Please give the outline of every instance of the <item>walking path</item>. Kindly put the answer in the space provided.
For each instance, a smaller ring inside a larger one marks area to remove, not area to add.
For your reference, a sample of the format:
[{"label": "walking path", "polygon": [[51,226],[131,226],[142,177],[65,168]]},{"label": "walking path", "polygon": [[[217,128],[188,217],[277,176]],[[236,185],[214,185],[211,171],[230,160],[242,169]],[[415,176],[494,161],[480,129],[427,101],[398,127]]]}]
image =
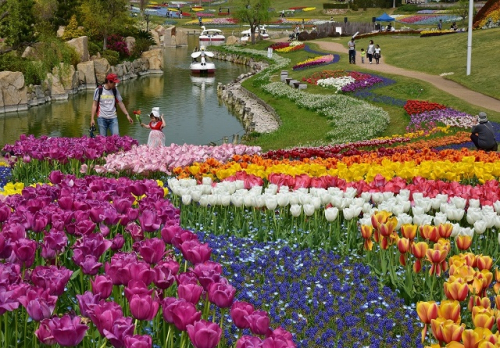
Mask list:
[{"label": "walking path", "polygon": [[[496,112],[500,112],[500,100],[482,94],[471,90],[453,81],[444,78],[440,76],[416,71],[408,70],[383,63],[383,58],[381,58],[381,64],[364,64],[363,68],[379,72],[400,75],[421,80],[429,83],[437,88],[464,100],[473,105],[479,106],[482,110],[487,109]],[[336,42],[332,42],[315,40],[314,43],[316,44],[322,49],[326,51],[342,53],[348,54],[348,50],[341,44]]]}]

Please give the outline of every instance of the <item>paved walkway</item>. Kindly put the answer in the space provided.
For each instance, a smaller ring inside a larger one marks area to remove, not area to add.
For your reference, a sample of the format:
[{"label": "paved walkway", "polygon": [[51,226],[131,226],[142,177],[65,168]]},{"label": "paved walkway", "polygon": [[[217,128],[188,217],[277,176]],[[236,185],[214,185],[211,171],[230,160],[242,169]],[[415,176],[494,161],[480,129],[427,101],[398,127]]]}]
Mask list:
[{"label": "paved walkway", "polygon": [[[391,65],[385,64],[382,56],[381,60],[381,64],[363,64],[363,68],[379,72],[404,76],[421,80],[429,83],[437,88],[464,100],[473,105],[480,107],[480,110],[500,112],[500,100],[482,94],[471,90],[453,81],[449,80],[437,75],[433,75],[426,73],[403,69]],[[341,53],[345,53],[345,58],[347,59],[348,50],[341,43],[316,40],[312,42],[317,44],[322,50]]]}]

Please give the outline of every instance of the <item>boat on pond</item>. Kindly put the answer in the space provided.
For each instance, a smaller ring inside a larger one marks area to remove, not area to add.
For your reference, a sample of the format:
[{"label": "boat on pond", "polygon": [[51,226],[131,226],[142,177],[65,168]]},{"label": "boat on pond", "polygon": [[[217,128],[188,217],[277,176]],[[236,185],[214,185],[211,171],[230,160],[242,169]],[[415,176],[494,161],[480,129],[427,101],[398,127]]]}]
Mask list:
[{"label": "boat on pond", "polygon": [[220,29],[208,29],[204,26],[202,26],[202,32],[200,33],[199,40],[199,46],[218,45],[223,45],[225,42],[225,37]]},{"label": "boat on pond", "polygon": [[[260,35],[262,39],[269,39],[269,35],[268,33],[265,25],[263,25],[256,28],[255,33],[255,38],[257,39],[260,33]],[[242,31],[242,35],[240,40],[243,42],[251,41],[251,29],[249,29]]]},{"label": "boat on pond", "polygon": [[209,51],[205,51],[205,47],[202,46],[200,50],[192,53],[191,55],[192,61],[190,65],[190,69],[192,74],[206,75],[210,74],[214,74],[216,69],[215,64],[212,62],[207,60],[207,58],[214,58],[214,53]]}]

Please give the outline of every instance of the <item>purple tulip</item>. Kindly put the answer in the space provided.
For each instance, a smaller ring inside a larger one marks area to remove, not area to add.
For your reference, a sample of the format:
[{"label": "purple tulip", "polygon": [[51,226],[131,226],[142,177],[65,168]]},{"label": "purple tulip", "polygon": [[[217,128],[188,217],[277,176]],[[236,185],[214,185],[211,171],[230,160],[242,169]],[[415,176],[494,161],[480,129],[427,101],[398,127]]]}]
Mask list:
[{"label": "purple tulip", "polygon": [[35,286],[42,288],[49,291],[50,295],[61,296],[64,292],[64,290],[70,278],[73,273],[72,271],[62,266],[59,268],[55,266],[38,266],[33,269],[31,276],[31,280]]},{"label": "purple tulip", "polygon": [[291,346],[283,339],[279,338],[278,338],[269,337],[262,341],[262,348],[290,348],[295,347],[295,345]]},{"label": "purple tulip", "polygon": [[98,304],[100,299],[100,295],[98,294],[94,294],[90,291],[86,291],[83,295],[76,295],[79,305],[80,312],[82,316],[86,317],[90,317],[90,313],[92,313],[93,307],[97,305]]},{"label": "purple tulip", "polygon": [[179,300],[178,298],[172,297],[167,297],[162,300],[161,306],[162,305],[163,319],[169,323],[173,323],[173,316],[172,311],[175,307],[179,301],[186,301],[184,300]]},{"label": "purple tulip", "polygon": [[18,297],[18,300],[25,308],[32,319],[36,321],[40,321],[47,318],[50,318],[56,306],[57,296],[50,296],[48,292],[41,288],[32,288],[26,292],[26,295]]},{"label": "purple tulip", "polygon": [[12,247],[10,242],[6,241],[4,234],[0,234],[0,259],[4,259],[9,258],[12,253]]},{"label": "purple tulip", "polygon": [[125,240],[122,234],[117,234],[112,240],[111,250],[116,251],[120,250],[123,246],[125,242]]},{"label": "purple tulip", "polygon": [[56,251],[61,252],[64,250],[67,245],[68,241],[68,239],[66,235],[63,231],[59,231],[54,229],[51,229],[44,237],[44,241],[47,245],[50,248]]},{"label": "purple tulip", "polygon": [[178,297],[184,299],[189,302],[190,302],[195,305],[199,302],[200,297],[204,289],[200,286],[195,284],[180,284],[177,289]]},{"label": "purple tulip", "polygon": [[81,318],[77,316],[72,318],[67,314],[60,318],[56,317],[49,320],[48,325],[53,336],[56,342],[60,345],[69,347],[78,345],[82,341],[85,334],[88,329],[88,325],[81,324]]},{"label": "purple tulip", "polygon": [[195,265],[199,263],[202,263],[209,260],[211,253],[211,249],[208,245],[208,243],[202,244],[197,240],[189,240],[181,244],[180,248],[185,259]]},{"label": "purple tulip", "polygon": [[110,206],[110,207],[104,209],[103,215],[104,217],[103,222],[108,225],[116,225],[120,221],[120,217],[118,213],[116,212],[115,208]]},{"label": "purple tulip", "polygon": [[91,280],[92,292],[95,294],[99,294],[100,298],[102,299],[106,299],[110,296],[113,289],[113,284],[111,280],[108,276],[104,275],[97,275],[94,280]]},{"label": "purple tulip", "polygon": [[102,205],[97,205],[91,207],[88,212],[89,214],[89,218],[95,223],[101,223],[104,219],[104,206]]},{"label": "purple tulip", "polygon": [[130,280],[127,287],[124,289],[124,293],[129,303],[133,295],[146,295],[151,296],[153,290],[148,289],[147,285],[143,282],[139,280]]},{"label": "purple tulip", "polygon": [[168,244],[172,244],[172,240],[178,232],[185,231],[178,225],[171,225],[169,226],[165,226],[161,231],[161,236],[164,241]]},{"label": "purple tulip", "polygon": [[143,230],[147,232],[153,232],[157,231],[160,227],[161,225],[161,221],[158,217],[155,210],[149,209],[145,209],[139,217],[139,221]]},{"label": "purple tulip", "polygon": [[105,336],[112,345],[116,348],[120,348],[126,346],[124,341],[127,336],[132,336],[134,332],[135,326],[132,322],[133,319],[129,317],[123,317],[118,319],[114,322],[111,330],[109,331],[105,329],[103,331]]},{"label": "purple tulip", "polygon": [[144,262],[136,262],[130,265],[130,275],[131,279],[143,281],[146,285],[148,285],[155,281],[156,275],[156,274],[154,270],[150,268],[149,264],[148,264]]},{"label": "purple tulip", "polygon": [[83,274],[90,275],[96,275],[99,271],[99,270],[103,263],[99,263],[94,255],[86,255],[83,262],[80,263],[81,271],[82,269]]},{"label": "purple tulip", "polygon": [[132,197],[125,197],[127,198],[122,198],[116,199],[113,201],[113,205],[118,213],[122,214],[126,213],[130,208],[131,210],[134,201]]},{"label": "purple tulip", "polygon": [[4,314],[4,313],[8,311],[12,311],[16,310],[19,306],[18,297],[15,291],[11,290],[12,291],[4,291],[3,288],[1,292],[0,290],[0,316]]},{"label": "purple tulip", "polygon": [[103,331],[105,330],[111,331],[114,322],[118,319],[123,317],[122,309],[120,305],[114,302],[108,302],[101,300],[97,305],[93,306],[90,312],[90,318],[102,336],[104,335]]},{"label": "purple tulip", "polygon": [[2,223],[8,220],[11,214],[11,208],[5,204],[1,202],[0,203],[0,223]]},{"label": "purple tulip", "polygon": [[183,284],[193,284],[197,285],[198,283],[198,281],[195,273],[191,271],[187,271],[189,272],[180,273],[176,278],[177,282],[178,285]]},{"label": "purple tulip", "polygon": [[12,284],[19,283],[21,280],[21,269],[20,265],[11,263],[0,263],[0,287],[4,287],[5,288],[10,287],[8,286]]},{"label": "purple tulip", "polygon": [[165,254],[166,254],[165,249],[165,243],[161,239],[155,238],[151,238],[141,242],[139,250],[139,253],[146,262],[150,264],[155,264],[161,261]]},{"label": "purple tulip", "polygon": [[192,343],[195,348],[215,348],[218,344],[221,338],[222,330],[216,323],[209,322],[204,320],[201,320],[194,323],[195,324],[188,325],[187,330],[190,339]]},{"label": "purple tulip", "polygon": [[132,314],[136,319],[140,320],[144,320],[151,321],[156,315],[158,311],[159,307],[159,303],[157,299],[153,299],[150,295],[143,295],[133,294],[130,300],[130,310]]},{"label": "purple tulip", "polygon": [[130,272],[130,268],[131,264],[136,263],[137,259],[136,255],[131,253],[118,253],[113,255],[110,263],[105,263],[105,272],[111,279],[114,285],[127,285],[131,278]]},{"label": "purple tulip", "polygon": [[262,346],[262,341],[259,337],[251,336],[243,335],[245,336],[240,337],[237,342],[236,344],[236,348],[261,348]]},{"label": "purple tulip", "polygon": [[168,288],[174,283],[176,278],[175,278],[174,274],[169,266],[169,265],[164,262],[159,262],[154,268],[155,274],[156,274],[154,283],[157,288],[164,290]]},{"label": "purple tulip", "polygon": [[38,212],[34,214],[28,213],[26,213],[27,222],[29,223],[29,227],[27,227],[35,232],[39,232],[43,231],[49,222],[49,220],[48,216],[42,213]]},{"label": "purple tulip", "polygon": [[208,295],[209,301],[215,304],[220,308],[226,308],[231,306],[233,302],[236,291],[234,287],[227,283],[226,279],[221,279],[221,282],[217,283],[210,284],[208,291]]},{"label": "purple tulip", "polygon": [[166,321],[175,325],[179,330],[184,331],[186,330],[186,326],[193,323],[201,318],[201,312],[197,311],[195,305],[182,299],[178,299],[169,297],[164,299],[162,304],[163,310],[163,316]]},{"label": "purple tulip", "polygon": [[83,237],[75,242],[72,248],[74,249],[73,254],[73,259],[75,263],[79,266],[84,262],[87,255],[93,255],[96,261],[111,247],[112,243],[111,241],[107,240],[100,234],[96,234],[92,233]]},{"label": "purple tulip", "polygon": [[231,308],[230,313],[232,319],[234,323],[238,328],[243,329],[249,328],[250,326],[246,317],[250,314],[254,312],[254,308],[251,304],[244,302],[234,302]]},{"label": "purple tulip", "polygon": [[57,202],[59,207],[64,210],[73,210],[73,204],[74,200],[72,196],[68,195],[60,197],[59,197]]},{"label": "purple tulip", "polygon": [[55,185],[61,183],[64,176],[61,171],[57,170],[58,171],[52,171],[49,175],[49,177],[48,177],[51,183]]},{"label": "purple tulip", "polygon": [[131,223],[128,223],[125,229],[126,231],[130,233],[134,241],[144,240],[144,234],[142,229],[138,224],[134,222],[129,222]]},{"label": "purple tulip", "polygon": [[263,335],[267,333],[268,333],[269,329],[270,320],[266,311],[264,311],[258,310],[260,311],[255,311],[250,314],[246,316],[246,318],[249,324],[251,332],[258,335]]},{"label": "purple tulip", "polygon": [[89,235],[93,233],[96,227],[95,223],[89,220],[81,220],[76,223],[75,228],[75,235],[80,236],[85,236]]},{"label": "purple tulip", "polygon": [[49,319],[45,319],[40,322],[40,326],[39,327],[35,332],[35,334],[39,341],[45,345],[53,345],[57,344],[56,340],[55,340],[51,330],[49,326]]},{"label": "purple tulip", "polygon": [[133,336],[126,336],[125,339],[125,348],[151,348],[152,346],[152,339],[150,336],[146,335],[135,335]]},{"label": "purple tulip", "polygon": [[276,340],[280,340],[285,342],[287,348],[295,348],[296,346],[293,340],[293,337],[291,333],[284,329],[280,327],[278,327],[278,328],[267,334],[265,336],[270,337]]},{"label": "purple tulip", "polygon": [[193,232],[185,230],[182,230],[173,237],[171,241],[171,244],[178,249],[181,249],[181,246],[184,242],[189,241],[195,241],[199,243],[198,241],[198,237]]},{"label": "purple tulip", "polygon": [[222,272],[222,266],[218,263],[209,260],[203,263],[200,263],[195,266],[194,271],[200,283],[205,290],[208,290],[208,287],[213,283],[218,283],[220,279]]},{"label": "purple tulip", "polygon": [[37,246],[35,241],[25,238],[21,238],[14,243],[13,250],[17,258],[25,267],[29,267],[33,264],[36,253]]}]

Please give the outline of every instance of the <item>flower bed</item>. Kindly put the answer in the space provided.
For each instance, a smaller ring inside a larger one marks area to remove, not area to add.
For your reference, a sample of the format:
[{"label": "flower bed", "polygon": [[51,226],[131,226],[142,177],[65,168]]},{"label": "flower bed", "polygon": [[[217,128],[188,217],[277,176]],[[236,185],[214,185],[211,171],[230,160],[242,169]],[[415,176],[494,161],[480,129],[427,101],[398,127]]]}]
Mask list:
[{"label": "flower bed", "polygon": [[[205,18],[204,16],[203,20],[203,24],[208,25],[234,25],[238,23],[237,19],[231,18],[218,18],[220,17],[212,18]],[[185,23],[187,25],[199,25],[199,21],[196,19],[197,20],[192,20]],[[200,16],[200,13],[195,14]],[[213,16],[215,15],[211,14],[209,15]]]},{"label": "flower bed", "polygon": [[297,41],[295,41],[288,43],[289,44],[285,47],[281,47],[274,50],[279,53],[287,53],[300,50],[305,48],[305,44],[302,43]]},{"label": "flower bed", "polygon": [[326,55],[308,59],[297,64],[291,69],[296,70],[300,70],[318,66],[325,65],[332,63],[335,57],[331,54],[328,55]]},{"label": "flower bed", "polygon": [[422,129],[427,130],[433,129],[438,124],[443,124],[447,126],[461,128],[470,129],[475,123],[475,117],[466,113],[449,108],[441,109],[442,108],[411,114],[410,117],[410,122],[406,129],[409,131],[414,131]]}]

